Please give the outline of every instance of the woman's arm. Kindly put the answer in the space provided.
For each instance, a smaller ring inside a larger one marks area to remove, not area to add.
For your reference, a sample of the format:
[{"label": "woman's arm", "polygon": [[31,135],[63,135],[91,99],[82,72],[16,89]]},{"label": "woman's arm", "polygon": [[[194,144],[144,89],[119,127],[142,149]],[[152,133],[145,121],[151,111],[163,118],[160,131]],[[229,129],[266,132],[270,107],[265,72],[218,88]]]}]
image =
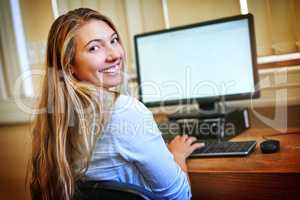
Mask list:
[{"label": "woman's arm", "polygon": [[[180,140],[175,140],[170,147],[174,147],[174,155],[169,151],[153,118],[152,113],[139,102],[136,102],[138,109],[131,109],[113,118],[112,124],[119,125],[120,129],[113,131],[117,134],[114,138],[114,142],[119,149],[120,153],[124,159],[131,163],[137,168],[141,175],[154,193],[155,193],[162,198],[167,199],[190,199],[191,195],[190,187],[186,170],[185,159],[188,155],[188,151],[192,152],[188,144],[188,142],[183,142]],[[196,148],[195,144],[192,148]],[[126,127],[125,129],[120,127]],[[178,151],[176,150],[178,146]]]}]

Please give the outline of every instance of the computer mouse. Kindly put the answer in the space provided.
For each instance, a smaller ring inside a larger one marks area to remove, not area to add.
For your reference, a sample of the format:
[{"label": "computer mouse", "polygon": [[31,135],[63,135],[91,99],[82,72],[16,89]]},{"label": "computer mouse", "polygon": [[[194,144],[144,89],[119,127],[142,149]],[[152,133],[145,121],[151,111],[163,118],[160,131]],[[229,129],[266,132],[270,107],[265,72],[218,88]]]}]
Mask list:
[{"label": "computer mouse", "polygon": [[280,150],[280,141],[272,139],[268,139],[260,143],[260,148],[263,154],[264,153],[274,153]]}]

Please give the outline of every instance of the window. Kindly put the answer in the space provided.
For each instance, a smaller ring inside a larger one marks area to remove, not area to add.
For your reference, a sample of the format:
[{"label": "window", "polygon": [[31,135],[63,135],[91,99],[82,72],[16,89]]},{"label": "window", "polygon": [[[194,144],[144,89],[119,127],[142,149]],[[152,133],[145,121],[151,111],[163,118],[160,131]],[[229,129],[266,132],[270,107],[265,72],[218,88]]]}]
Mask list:
[{"label": "window", "polygon": [[[253,14],[255,19],[256,37],[257,43],[257,48],[258,56],[267,56],[267,57],[260,59],[261,63],[260,67],[277,67],[291,65],[295,65],[300,64],[300,53],[296,53],[300,51],[299,40],[300,42],[300,13],[299,15],[300,4],[299,0],[247,0],[249,12]],[[269,63],[270,64],[264,64],[262,63]]]},{"label": "window", "polygon": [[296,52],[300,50],[299,41],[300,43],[300,20],[300,16],[297,11],[297,6],[299,12],[300,6],[299,1],[289,0],[248,0],[249,13],[250,11],[255,17],[256,34],[257,40],[257,45],[258,55],[262,56],[269,55],[274,55],[290,53]]},{"label": "window", "polygon": [[[15,89],[15,82],[20,76],[23,73],[29,69],[28,59],[26,53],[26,44],[24,39],[24,35],[21,17],[20,14],[19,1],[15,0],[10,1],[6,0],[1,2],[1,35],[0,33],[1,41],[1,53],[1,74],[4,76],[1,78],[3,86],[1,86],[2,90],[2,94],[1,95],[3,99],[12,97]],[[32,84],[30,79],[24,79],[22,82],[22,87],[19,95],[26,96],[32,96]]]},{"label": "window", "polygon": [[[38,1],[39,2],[28,0],[24,1],[14,0],[1,0],[0,4],[0,64],[1,68],[0,73],[0,123],[7,123],[28,122],[32,116],[36,98],[35,97],[40,86],[39,82],[42,78],[42,72],[41,72],[44,62],[44,55],[40,54],[45,48],[48,30],[52,21],[51,5],[52,4]],[[47,5],[50,9],[48,11],[40,8],[47,7]],[[33,73],[37,74],[34,70],[40,70],[38,76]],[[37,39],[36,35],[40,34],[41,39]],[[50,21],[47,17],[47,13],[50,13]],[[44,30],[45,35],[41,34],[40,30]]]},{"label": "window", "polygon": [[[7,93],[6,82],[5,78],[6,79],[4,71],[3,58],[2,51],[3,47],[1,43],[1,40],[0,42],[0,99],[6,99],[7,97]],[[1,39],[1,34],[0,37]]]}]

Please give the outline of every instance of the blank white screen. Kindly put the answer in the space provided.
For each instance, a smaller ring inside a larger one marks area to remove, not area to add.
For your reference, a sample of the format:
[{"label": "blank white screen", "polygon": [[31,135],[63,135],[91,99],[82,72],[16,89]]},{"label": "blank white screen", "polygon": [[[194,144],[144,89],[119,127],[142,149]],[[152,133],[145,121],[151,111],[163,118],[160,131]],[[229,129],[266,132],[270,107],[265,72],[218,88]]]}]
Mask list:
[{"label": "blank white screen", "polygon": [[142,100],[146,103],[193,98],[213,97],[223,95],[247,93],[251,93],[255,91],[251,53],[249,29],[247,19],[240,20],[197,27],[141,37],[137,38],[137,47],[139,63],[139,72],[141,84]]}]

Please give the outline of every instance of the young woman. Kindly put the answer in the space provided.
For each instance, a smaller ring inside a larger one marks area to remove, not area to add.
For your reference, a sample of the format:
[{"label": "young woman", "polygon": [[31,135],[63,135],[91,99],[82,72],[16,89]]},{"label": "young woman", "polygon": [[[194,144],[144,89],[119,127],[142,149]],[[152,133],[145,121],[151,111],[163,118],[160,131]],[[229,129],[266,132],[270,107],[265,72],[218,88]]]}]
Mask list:
[{"label": "young woman", "polygon": [[144,105],[134,98],[124,94],[122,87],[126,86],[126,78],[124,78],[124,70],[125,53],[118,32],[110,20],[96,11],[86,8],[81,8],[69,12],[56,19],[51,28],[48,38],[46,72],[39,107],[41,111],[38,115],[34,124],[32,148],[30,190],[33,199],[70,199],[74,197],[76,181],[81,179],[114,180],[138,185],[147,188],[163,199],[187,199],[191,197],[190,188],[187,174],[186,159],[194,149],[201,147],[202,144],[192,144],[195,139],[187,136],[178,136],[166,146],[163,140],[151,113]]}]

